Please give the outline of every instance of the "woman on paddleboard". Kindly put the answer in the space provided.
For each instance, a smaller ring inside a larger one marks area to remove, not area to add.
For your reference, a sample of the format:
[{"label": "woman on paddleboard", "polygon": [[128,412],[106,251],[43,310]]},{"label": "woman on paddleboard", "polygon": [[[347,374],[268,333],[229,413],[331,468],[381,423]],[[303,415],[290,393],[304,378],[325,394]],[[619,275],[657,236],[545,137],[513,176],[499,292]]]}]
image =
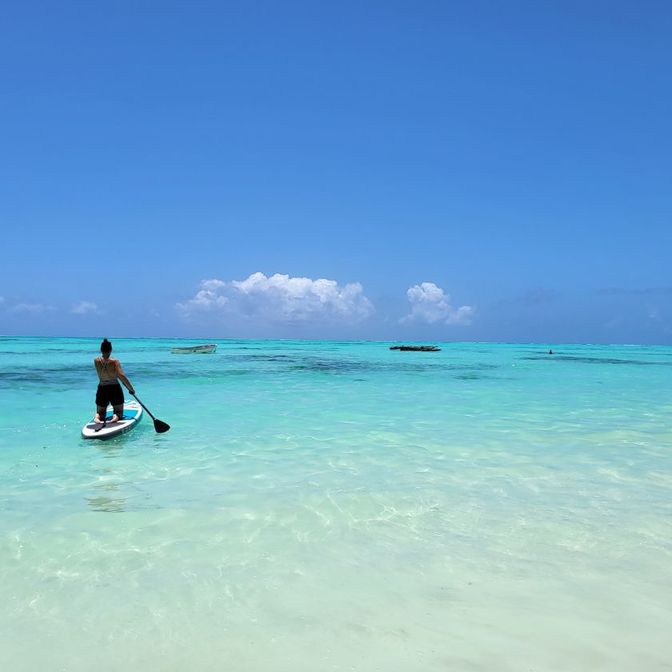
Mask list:
[{"label": "woman on paddleboard", "polygon": [[96,411],[95,422],[101,423],[105,421],[107,405],[113,405],[113,416],[110,422],[116,422],[123,417],[124,394],[119,381],[119,379],[133,396],[135,394],[133,386],[124,373],[119,360],[111,358],[112,344],[105,338],[100,346],[101,356],[94,359],[95,367],[100,381],[96,392]]}]

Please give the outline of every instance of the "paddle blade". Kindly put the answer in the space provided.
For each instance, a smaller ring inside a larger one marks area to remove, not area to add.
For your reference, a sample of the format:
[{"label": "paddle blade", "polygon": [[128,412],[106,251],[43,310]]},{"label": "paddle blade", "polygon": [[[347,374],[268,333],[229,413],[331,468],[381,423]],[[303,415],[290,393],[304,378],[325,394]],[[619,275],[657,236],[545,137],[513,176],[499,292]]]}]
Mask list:
[{"label": "paddle blade", "polygon": [[154,419],[154,427],[156,432],[159,433],[164,433],[170,430],[170,425],[160,420],[156,419]]}]

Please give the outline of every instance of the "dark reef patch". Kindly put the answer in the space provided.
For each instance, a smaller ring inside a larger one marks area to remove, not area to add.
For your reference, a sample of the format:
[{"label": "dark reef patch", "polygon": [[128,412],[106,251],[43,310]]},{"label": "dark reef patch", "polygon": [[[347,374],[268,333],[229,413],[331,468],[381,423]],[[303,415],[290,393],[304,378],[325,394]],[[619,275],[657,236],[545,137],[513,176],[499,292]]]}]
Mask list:
[{"label": "dark reef patch", "polygon": [[651,361],[627,359],[590,357],[586,356],[558,355],[530,356],[520,357],[519,360],[538,361],[560,361],[580,363],[593,364],[626,365],[647,366],[672,366],[672,362]]}]

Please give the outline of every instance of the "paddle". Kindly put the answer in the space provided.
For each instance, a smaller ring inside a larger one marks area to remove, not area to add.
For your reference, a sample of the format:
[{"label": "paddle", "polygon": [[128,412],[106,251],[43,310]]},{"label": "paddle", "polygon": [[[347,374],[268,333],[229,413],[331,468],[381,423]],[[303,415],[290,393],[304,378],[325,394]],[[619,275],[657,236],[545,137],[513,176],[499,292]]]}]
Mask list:
[{"label": "paddle", "polygon": [[153,419],[155,431],[158,433],[162,433],[166,432],[170,429],[170,425],[160,420],[155,418],[149,410],[137,396],[133,392],[132,395],[136,400],[149,415]]}]

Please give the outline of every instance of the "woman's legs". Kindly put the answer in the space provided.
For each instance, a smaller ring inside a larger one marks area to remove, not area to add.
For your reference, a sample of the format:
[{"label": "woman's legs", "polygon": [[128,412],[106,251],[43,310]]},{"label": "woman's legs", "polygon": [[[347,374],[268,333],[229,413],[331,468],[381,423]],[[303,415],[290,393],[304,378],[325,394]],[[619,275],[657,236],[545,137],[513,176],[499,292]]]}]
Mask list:
[{"label": "woman's legs", "polygon": [[99,385],[96,397],[96,403],[97,411],[95,419],[96,422],[104,422],[106,415],[107,406],[111,403],[113,407],[113,415],[109,422],[116,422],[123,417],[124,394],[118,382],[116,385]]}]

